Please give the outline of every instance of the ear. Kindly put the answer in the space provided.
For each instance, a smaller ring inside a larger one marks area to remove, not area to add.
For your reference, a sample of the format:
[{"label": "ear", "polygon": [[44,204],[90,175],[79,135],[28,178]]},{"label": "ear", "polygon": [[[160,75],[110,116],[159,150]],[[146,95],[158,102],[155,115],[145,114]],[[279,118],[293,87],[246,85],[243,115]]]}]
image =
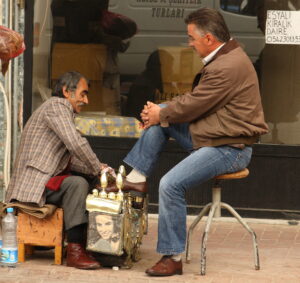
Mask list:
[{"label": "ear", "polygon": [[216,38],[211,33],[207,33],[205,36],[207,41],[207,45],[208,45],[210,46],[215,44],[216,42]]},{"label": "ear", "polygon": [[66,97],[64,98],[69,98],[70,96],[70,92],[66,90],[66,86],[63,86],[62,91],[63,89],[63,95]]}]

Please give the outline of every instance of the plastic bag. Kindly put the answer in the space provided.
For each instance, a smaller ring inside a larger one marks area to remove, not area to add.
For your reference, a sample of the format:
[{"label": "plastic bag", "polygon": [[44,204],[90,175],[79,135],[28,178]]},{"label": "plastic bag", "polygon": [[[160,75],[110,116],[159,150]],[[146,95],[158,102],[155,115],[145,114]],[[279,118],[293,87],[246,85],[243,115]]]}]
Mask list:
[{"label": "plastic bag", "polygon": [[22,35],[15,31],[3,26],[0,26],[0,57],[2,66],[1,71],[4,76],[8,68],[9,62],[9,60],[16,57],[22,53],[24,52],[25,48],[24,40]]}]

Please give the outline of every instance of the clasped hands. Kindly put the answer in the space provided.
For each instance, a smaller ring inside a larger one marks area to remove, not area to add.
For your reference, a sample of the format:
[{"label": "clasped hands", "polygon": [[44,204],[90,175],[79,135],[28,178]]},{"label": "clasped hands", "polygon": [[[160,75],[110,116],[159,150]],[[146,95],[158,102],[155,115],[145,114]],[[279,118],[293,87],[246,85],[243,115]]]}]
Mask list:
[{"label": "clasped hands", "polygon": [[144,107],[140,115],[143,122],[140,126],[144,129],[146,129],[152,126],[160,123],[160,118],[159,114],[161,109],[158,105],[148,101],[146,105],[144,105]]}]

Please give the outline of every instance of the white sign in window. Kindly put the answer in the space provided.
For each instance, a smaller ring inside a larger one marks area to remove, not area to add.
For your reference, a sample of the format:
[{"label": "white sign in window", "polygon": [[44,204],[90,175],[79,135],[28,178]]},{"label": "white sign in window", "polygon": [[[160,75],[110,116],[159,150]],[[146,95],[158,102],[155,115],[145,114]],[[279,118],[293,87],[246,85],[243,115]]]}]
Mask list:
[{"label": "white sign in window", "polygon": [[265,38],[267,44],[295,44],[300,45],[300,11],[292,11],[272,10],[268,10],[267,13],[266,25]]}]

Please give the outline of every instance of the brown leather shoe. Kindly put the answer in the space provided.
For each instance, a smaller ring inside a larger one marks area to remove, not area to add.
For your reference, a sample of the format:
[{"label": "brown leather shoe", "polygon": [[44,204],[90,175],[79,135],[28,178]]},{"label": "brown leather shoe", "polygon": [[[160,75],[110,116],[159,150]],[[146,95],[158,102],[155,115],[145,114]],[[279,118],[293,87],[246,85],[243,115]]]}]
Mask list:
[{"label": "brown leather shoe", "polygon": [[172,259],[171,256],[163,256],[154,266],[150,268],[145,271],[147,275],[152,276],[170,276],[178,274],[178,275],[182,275],[182,262],[181,260],[177,262]]},{"label": "brown leather shoe", "polygon": [[[143,197],[147,194],[148,190],[147,186],[147,182],[142,182],[136,183],[130,182],[125,179],[124,180],[124,185],[121,191],[128,192],[130,191],[133,195],[135,195]],[[115,184],[114,186],[107,187],[106,190],[107,193],[112,192],[117,192],[118,190],[118,189]]]},{"label": "brown leather shoe", "polygon": [[125,179],[124,180],[124,186],[122,190],[125,191],[133,191],[138,192],[144,194],[146,194],[148,191],[147,182],[142,182],[136,183],[130,182]]},{"label": "brown leather shoe", "polygon": [[74,243],[68,243],[67,250],[67,266],[82,269],[97,269],[101,267],[101,266],[91,255],[87,253],[83,245],[82,244]]}]

